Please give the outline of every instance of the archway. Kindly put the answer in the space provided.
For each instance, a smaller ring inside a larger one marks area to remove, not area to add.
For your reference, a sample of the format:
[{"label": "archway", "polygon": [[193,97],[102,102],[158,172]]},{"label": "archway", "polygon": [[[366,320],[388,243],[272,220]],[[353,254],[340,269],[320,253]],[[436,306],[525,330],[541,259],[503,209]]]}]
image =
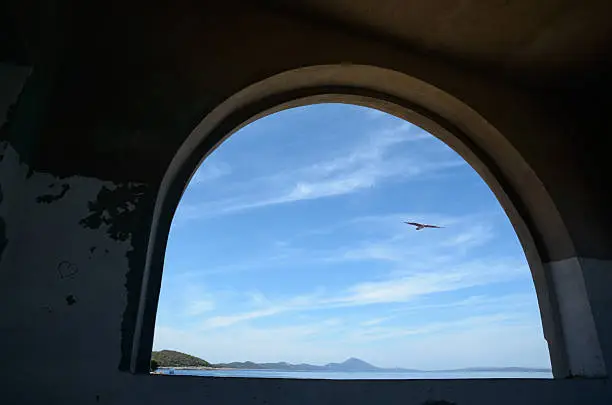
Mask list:
[{"label": "archway", "polygon": [[[504,136],[468,106],[449,95],[425,83],[396,72],[368,66],[341,66],[333,65],[299,69],[275,76],[247,88],[233,96],[208,115],[189,137],[174,158],[162,182],[155,210],[132,355],[132,372],[145,371],[148,367],[166,240],[174,211],[189,180],[199,163],[227,137],[243,126],[265,115],[290,107],[325,102],[340,102],[372,107],[412,122],[442,140],[466,160],[480,175],[493,191],[510,219],[525,251],[536,287],[545,336],[548,342],[555,378],[573,374],[602,375],[604,370],[593,322],[585,295],[572,298],[585,301],[580,304],[584,309],[568,315],[560,312],[554,281],[545,265],[552,251],[563,249],[573,250],[572,241],[551,199],[537,177]],[[567,345],[568,331],[577,321],[584,326],[580,332],[571,334],[571,345]]]},{"label": "archway", "polygon": [[[168,239],[152,355],[165,366],[190,363],[179,354],[161,351],[168,349],[197,356],[217,366],[217,370],[179,371],[215,376],[253,373],[265,377],[286,373],[287,378],[390,378],[549,377],[550,363],[532,280],[516,234],[490,189],[466,162],[441,141],[408,122],[382,112],[352,105],[326,103],[288,109],[266,116],[238,130],[201,164],[180,201]],[[420,221],[441,227],[418,230],[403,221]],[[266,373],[252,368],[276,369]],[[354,373],[338,373],[349,368]]]}]

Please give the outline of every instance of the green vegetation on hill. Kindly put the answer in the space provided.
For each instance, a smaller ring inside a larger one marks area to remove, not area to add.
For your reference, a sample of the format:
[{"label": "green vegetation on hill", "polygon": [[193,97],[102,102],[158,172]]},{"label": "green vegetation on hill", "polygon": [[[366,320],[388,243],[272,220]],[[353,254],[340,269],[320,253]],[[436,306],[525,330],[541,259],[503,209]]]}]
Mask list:
[{"label": "green vegetation on hill", "polygon": [[153,351],[151,358],[161,367],[212,367],[212,365],[203,359],[180,352],[169,350],[162,350],[160,351]]}]

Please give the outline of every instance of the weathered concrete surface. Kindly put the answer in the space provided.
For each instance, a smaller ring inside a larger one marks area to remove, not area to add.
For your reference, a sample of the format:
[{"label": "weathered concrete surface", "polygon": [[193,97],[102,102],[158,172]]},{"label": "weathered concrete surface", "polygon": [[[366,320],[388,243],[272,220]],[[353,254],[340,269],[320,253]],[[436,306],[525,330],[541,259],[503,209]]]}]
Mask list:
[{"label": "weathered concrete surface", "polygon": [[[147,276],[160,275],[165,239],[154,239],[149,246],[156,197],[179,195],[189,174],[159,190],[173,160],[199,123],[211,119],[218,107],[255,84],[305,67],[340,66],[329,76],[305,76],[285,83],[288,91],[324,95],[323,85],[379,83],[377,89],[432,112],[465,136],[466,154],[473,153],[482,171],[500,184],[496,192],[511,216],[529,257],[542,311],[557,375],[600,375],[612,368],[612,310],[609,296],[612,229],[606,149],[610,128],[602,102],[612,86],[603,73],[609,59],[607,13],[610,2],[585,2],[584,8],[568,2],[511,2],[494,13],[490,21],[478,23],[483,8],[476,2],[451,3],[448,14],[436,23],[440,27],[452,19],[448,30],[425,32],[422,25],[399,32],[408,18],[426,21],[429,11],[407,4],[383,33],[375,28],[386,26],[389,8],[370,13],[373,20],[362,21],[368,1],[361,0],[340,19],[338,12],[346,2],[301,2],[296,11],[275,7],[276,2],[199,2],[177,1],[154,7],[143,2],[63,3],[26,1],[11,3],[10,11],[17,47],[33,66],[28,82],[0,95],[0,117],[19,98],[1,132],[0,200],[0,248],[0,309],[0,340],[7,356],[0,370],[7,403],[239,403],[385,403],[422,404],[428,400],[445,400],[459,404],[535,404],[612,403],[610,379],[539,381],[455,381],[357,382],[218,380],[133,375],[129,369],[141,370],[154,320],[154,311],[143,317],[143,302],[156,302],[156,282]],[[186,152],[181,170],[193,169],[199,158],[241,122],[222,119],[211,137],[201,139]],[[274,100],[256,101],[239,114],[244,120],[274,107]],[[393,74],[354,73],[350,66],[375,66]],[[0,83],[14,83],[13,73],[0,69]],[[158,204],[167,222],[175,206]],[[572,86],[560,86],[559,78],[571,78]],[[497,32],[497,36],[479,38],[481,32]],[[510,24],[512,31],[495,29]],[[521,28],[524,15],[531,21]]]},{"label": "weathered concrete surface", "polygon": [[[36,173],[28,174],[27,166],[20,163],[16,152],[9,146],[5,151],[0,172],[14,170],[12,187],[4,196],[8,211],[5,215],[7,245],[0,266],[0,283],[3,287],[3,305],[11,310],[2,311],[0,325],[4,345],[7,350],[5,354],[13,372],[21,378],[34,372],[32,365],[38,363],[35,369],[49,379],[66,379],[74,373],[82,373],[89,369],[79,358],[88,358],[103,366],[94,371],[102,374],[105,368],[116,368],[120,353],[120,331],[121,314],[125,306],[125,275],[128,265],[126,255],[129,250],[129,244],[106,237],[103,232],[88,229],[79,222],[91,215],[89,204],[95,202],[102,188],[114,186],[96,179],[89,179],[75,176],[61,179],[48,174]],[[116,297],[101,306],[106,297]],[[107,316],[98,316],[105,311]],[[89,342],[97,342],[94,347]]]},{"label": "weathered concrete surface", "polygon": [[607,369],[608,376],[612,367],[612,294],[610,294],[609,288],[612,284],[612,261],[605,261],[594,259],[580,259],[582,270],[584,275],[584,279],[592,314],[596,327],[599,340]]},{"label": "weathered concrete surface", "polygon": [[[588,261],[591,266],[584,266],[585,262],[577,257],[547,264],[551,273],[559,307],[559,311],[569,358],[570,368],[574,374],[586,376],[606,376],[606,369],[600,346],[600,342],[593,315],[594,311],[605,313],[611,309],[610,303],[602,302],[591,302],[592,291],[588,291],[585,278],[592,280],[596,283],[609,281],[605,277],[608,270],[605,262],[598,262]],[[611,319],[601,319],[600,327]],[[597,274],[603,270],[604,274]]]}]

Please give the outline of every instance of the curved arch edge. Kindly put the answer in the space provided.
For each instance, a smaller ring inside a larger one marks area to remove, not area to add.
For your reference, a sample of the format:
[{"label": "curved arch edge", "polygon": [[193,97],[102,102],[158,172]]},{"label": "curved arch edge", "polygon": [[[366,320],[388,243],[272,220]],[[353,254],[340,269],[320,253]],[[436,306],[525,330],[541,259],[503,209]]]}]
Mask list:
[{"label": "curved arch edge", "polygon": [[[571,238],[555,205],[535,173],[500,132],[469,106],[445,92],[417,79],[395,71],[365,65],[327,65],[303,68],[282,73],[252,85],[233,95],[208,114],[189,136],[173,158],[160,185],[153,216],[131,356],[130,368],[133,373],[148,371],[167,238],[174,212],[187,185],[198,166],[225,139],[248,123],[280,110],[308,104],[331,102],[341,102],[376,108],[418,125],[443,141],[463,157],[480,175],[489,186],[506,212],[523,246],[536,288],[545,337],[548,342],[554,376],[560,378],[574,375],[603,376],[605,372],[594,323],[581,323],[586,330],[568,333],[584,315],[592,318],[586,294],[580,295],[583,309],[579,314],[568,314],[559,303],[567,302],[567,293],[559,286],[568,284],[549,263],[558,251],[563,250],[570,258],[575,250]],[[573,265],[572,278],[581,269],[579,263]],[[591,343],[587,349],[577,347],[587,342]],[[573,346],[567,346],[568,336]]]}]

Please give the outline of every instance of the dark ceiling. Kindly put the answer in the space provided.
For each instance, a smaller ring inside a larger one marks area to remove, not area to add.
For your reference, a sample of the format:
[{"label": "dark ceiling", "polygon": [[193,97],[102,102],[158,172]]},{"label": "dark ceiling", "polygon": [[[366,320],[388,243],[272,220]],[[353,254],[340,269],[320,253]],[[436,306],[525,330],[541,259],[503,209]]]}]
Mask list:
[{"label": "dark ceiling", "polygon": [[[223,3],[258,5],[291,14],[293,18],[308,19],[388,42],[392,42],[409,50],[430,54],[457,63],[484,69],[546,87],[578,84],[599,79],[609,74],[612,60],[612,1],[605,0],[328,0],[226,0]],[[67,26],[61,19],[69,15],[73,18],[78,2],[15,1],[5,10],[0,9],[0,60],[21,62],[39,56],[44,43],[49,43]],[[180,0],[174,5],[180,8]]]},{"label": "dark ceiling", "polygon": [[612,1],[601,0],[353,0],[270,0],[265,3],[303,14],[304,18],[311,18],[323,20],[330,24],[342,24],[352,29],[402,44],[413,49],[472,65],[499,71],[503,74],[534,81],[558,83],[563,80],[572,80],[607,74],[612,60]]}]

